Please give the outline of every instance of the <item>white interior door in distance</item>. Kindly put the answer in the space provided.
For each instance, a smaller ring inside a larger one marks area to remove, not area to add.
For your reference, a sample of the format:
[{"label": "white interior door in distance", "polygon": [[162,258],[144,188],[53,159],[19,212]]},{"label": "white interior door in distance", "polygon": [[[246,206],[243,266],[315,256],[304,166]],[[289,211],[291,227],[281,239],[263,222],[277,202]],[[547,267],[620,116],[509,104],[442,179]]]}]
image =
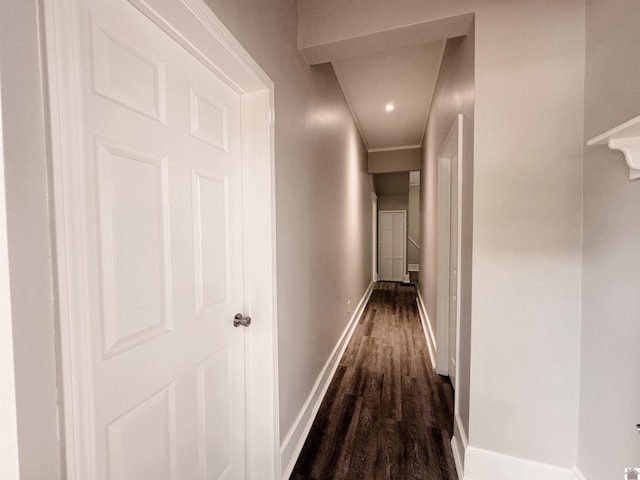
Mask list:
[{"label": "white interior door in distance", "polygon": [[406,240],[406,211],[379,211],[379,236],[380,280],[385,281],[396,281],[400,282],[404,281],[405,270]]}]

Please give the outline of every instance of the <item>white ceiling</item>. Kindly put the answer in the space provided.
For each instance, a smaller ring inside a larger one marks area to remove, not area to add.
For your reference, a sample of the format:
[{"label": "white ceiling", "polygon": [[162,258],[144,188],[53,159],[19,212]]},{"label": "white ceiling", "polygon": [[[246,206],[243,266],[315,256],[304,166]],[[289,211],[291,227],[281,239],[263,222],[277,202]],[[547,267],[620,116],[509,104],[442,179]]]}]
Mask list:
[{"label": "white ceiling", "polygon": [[[361,56],[332,62],[337,77],[369,151],[410,146],[419,146],[421,143],[442,57],[443,42],[433,42],[381,53]],[[392,102],[396,108],[391,112],[385,112],[385,104]]]}]

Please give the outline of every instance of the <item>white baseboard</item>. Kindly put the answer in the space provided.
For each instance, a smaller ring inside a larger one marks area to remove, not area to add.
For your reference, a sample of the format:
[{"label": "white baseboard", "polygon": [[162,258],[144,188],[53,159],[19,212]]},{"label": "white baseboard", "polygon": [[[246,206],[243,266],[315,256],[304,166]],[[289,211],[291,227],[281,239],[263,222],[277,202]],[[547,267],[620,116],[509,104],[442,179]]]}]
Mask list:
[{"label": "white baseboard", "polygon": [[337,343],[319,375],[304,405],[282,443],[280,451],[281,463],[284,468],[282,476],[283,480],[289,478],[297,460],[325,395],[341,359],[372,293],[374,285],[372,281],[367,289],[348,323],[346,328]]},{"label": "white baseboard", "polygon": [[408,264],[408,271],[411,272],[419,272],[419,264]]},{"label": "white baseboard", "polygon": [[460,415],[457,412],[454,417],[454,434],[451,440],[451,444],[457,473],[460,480],[463,480],[464,474],[465,457],[468,446],[468,442],[466,433],[464,429]]},{"label": "white baseboard", "polygon": [[409,283],[410,281],[410,277],[408,272],[406,273],[404,273],[403,278],[403,282],[405,283]]},{"label": "white baseboard", "polygon": [[434,369],[436,368],[436,364],[435,357],[436,359],[437,346],[435,336],[423,301],[419,289],[416,289],[417,293],[417,300],[418,310],[425,335],[429,352],[431,362]]},{"label": "white baseboard", "polygon": [[461,452],[458,446],[458,442],[454,436],[451,440],[451,445],[455,466],[458,480],[464,480],[464,461],[462,457]]},{"label": "white baseboard", "polygon": [[511,480],[515,479],[522,480],[575,480],[579,478],[574,469],[564,468],[557,466],[510,456],[473,447],[469,447],[466,451],[465,458],[465,465],[464,480]]},{"label": "white baseboard", "polygon": [[587,480],[586,478],[579,469],[578,467],[574,467],[573,470],[574,473],[578,480]]}]

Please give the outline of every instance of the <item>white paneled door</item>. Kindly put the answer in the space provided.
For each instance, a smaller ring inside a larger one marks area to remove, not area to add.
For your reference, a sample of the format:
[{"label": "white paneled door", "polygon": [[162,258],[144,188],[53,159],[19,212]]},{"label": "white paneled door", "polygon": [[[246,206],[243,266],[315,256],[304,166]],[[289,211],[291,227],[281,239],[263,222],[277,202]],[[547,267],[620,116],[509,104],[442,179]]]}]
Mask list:
[{"label": "white paneled door", "polygon": [[406,211],[380,211],[378,220],[379,226],[379,273],[381,281],[396,281],[400,282],[404,281],[406,266]]},{"label": "white paneled door", "polygon": [[462,155],[462,115],[458,115],[440,150],[438,158],[438,200],[437,223],[437,283],[436,287],[437,300],[436,305],[438,344],[436,368],[439,374],[450,376],[455,389],[457,390],[458,349],[459,341],[460,293],[460,282],[462,215],[462,180],[463,176]]},{"label": "white paneled door", "polygon": [[245,479],[245,328],[233,328],[234,314],[244,311],[243,290],[240,96],[126,0],[87,0],[82,3],[80,22],[86,170],[84,181],[86,194],[87,267],[89,272],[93,438],[92,452],[99,480],[132,480]]}]

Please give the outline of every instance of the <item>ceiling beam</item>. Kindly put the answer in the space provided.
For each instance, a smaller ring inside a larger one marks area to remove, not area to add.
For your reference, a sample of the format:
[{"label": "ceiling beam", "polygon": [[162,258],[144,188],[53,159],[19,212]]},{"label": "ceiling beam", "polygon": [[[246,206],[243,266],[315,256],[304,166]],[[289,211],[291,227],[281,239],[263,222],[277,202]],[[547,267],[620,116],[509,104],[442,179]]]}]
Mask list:
[{"label": "ceiling beam", "polygon": [[420,44],[440,41],[466,35],[474,19],[473,13],[459,15],[400,27],[387,30],[334,41],[321,44],[301,47],[300,51],[309,65],[314,65],[346,59],[364,55],[380,53]]},{"label": "ceiling beam", "polygon": [[402,172],[407,172],[420,170],[421,166],[421,147],[415,148],[406,148],[394,150],[386,150],[373,152],[369,152],[368,157],[368,173],[372,174],[379,173]]}]

